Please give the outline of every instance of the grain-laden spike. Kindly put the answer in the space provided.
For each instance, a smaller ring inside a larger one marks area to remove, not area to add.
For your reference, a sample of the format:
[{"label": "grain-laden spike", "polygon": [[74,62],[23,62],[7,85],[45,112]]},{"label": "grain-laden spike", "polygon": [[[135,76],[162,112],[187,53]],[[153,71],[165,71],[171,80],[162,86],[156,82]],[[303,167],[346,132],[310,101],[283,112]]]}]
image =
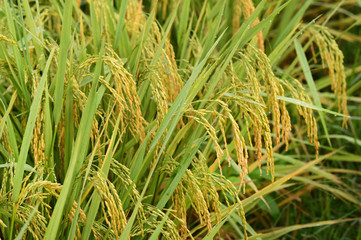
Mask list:
[{"label": "grain-laden spike", "polygon": [[[281,117],[282,129],[281,136],[283,136],[283,139],[286,145],[286,152],[288,149],[289,142],[290,136],[290,132],[291,134],[292,128],[289,113],[287,109],[286,108],[286,102],[284,101],[280,101],[281,109]],[[282,86],[280,89],[280,96],[284,96],[284,90]],[[280,79],[277,80],[280,81]]]},{"label": "grain-laden spike", "polygon": [[180,235],[182,239],[187,239],[188,234],[187,221],[187,211],[185,195],[183,190],[184,188],[181,182],[180,184],[178,184],[172,197],[172,201],[174,205],[174,208],[176,212],[177,216],[181,221],[180,228]]},{"label": "grain-laden spike", "polygon": [[238,30],[239,29],[241,24],[240,23],[242,12],[242,5],[241,1],[234,1],[234,5],[233,6],[234,10],[233,10],[232,27],[232,33],[235,34]]},{"label": "grain-laden spike", "polygon": [[[16,214],[16,218],[23,222],[29,221],[28,220],[34,210],[35,214],[32,218],[27,229],[34,239],[43,239],[46,229],[47,223],[46,219],[50,219],[50,214],[51,206],[47,203],[46,199],[51,196],[58,198],[62,187],[59,183],[55,183],[44,180],[44,168],[40,163],[24,178],[21,191],[18,199],[16,203],[17,209]],[[5,196],[9,199],[5,199],[5,203],[11,203],[12,191],[6,192],[6,188],[4,184],[8,183],[13,184],[14,161],[11,161],[8,171],[3,180],[3,185],[2,185],[0,198],[1,200],[1,196]],[[69,220],[72,221],[75,212],[77,208],[77,204],[75,201],[68,215]],[[86,220],[86,216],[81,208],[79,211],[80,218],[79,220],[84,224]],[[40,204],[37,211],[33,206],[27,204],[30,202],[39,202]],[[13,206],[9,204],[6,208],[10,210]],[[77,223],[78,237],[80,233],[78,224]]]},{"label": "grain-laden spike", "polygon": [[[42,239],[46,229],[46,220],[44,216],[37,210],[35,210],[35,214],[31,220],[29,224],[28,230],[34,238],[38,240]],[[34,208],[33,206],[25,204],[18,207],[17,210],[16,216],[20,221],[25,222],[28,220]]]},{"label": "grain-laden spike", "polygon": [[[313,110],[304,106],[297,105],[297,109],[299,114],[305,121],[307,129],[307,134],[309,138],[310,143],[314,145],[315,146],[316,154],[316,158],[318,155],[318,150],[319,146],[317,130],[317,125],[315,117],[313,115]],[[287,81],[285,80],[279,79],[280,82],[284,87],[291,95],[294,98],[307,103],[312,104],[312,102],[310,98],[306,93],[300,82],[297,80],[292,78]]]},{"label": "grain-laden spike", "polygon": [[[266,137],[266,132],[269,132],[269,123],[264,109],[259,106],[254,105],[253,107],[248,106],[248,107],[242,109],[248,109],[249,112],[243,111],[243,115],[246,123],[248,136],[251,147],[253,146],[251,139],[252,132],[254,136],[254,144],[256,151],[256,159],[258,162],[260,173],[262,173],[261,167],[262,147],[263,145],[262,140],[262,136],[264,136],[264,142],[267,143],[267,152],[270,157],[268,158],[271,162],[273,159],[273,155],[269,154],[271,150],[269,146],[272,146],[272,140]],[[238,64],[244,68],[246,77],[246,82],[242,81],[237,77],[237,84],[232,84],[235,88],[234,91],[241,91],[245,89],[249,89],[249,94],[246,94],[245,97],[253,100],[261,105],[265,105],[263,98],[260,96],[261,90],[261,85],[260,81],[257,76],[257,69],[253,65],[253,61],[251,57],[253,57],[241,52],[240,51],[240,56]],[[234,101],[241,106],[246,103],[241,99],[238,95],[233,97]],[[254,111],[266,116],[261,118],[253,117],[257,115],[251,111]],[[266,121],[258,121],[262,119]],[[249,129],[252,128],[252,131]]]},{"label": "grain-laden spike", "polygon": [[[264,100],[263,99],[260,95],[261,91],[261,84],[257,76],[257,70],[252,63],[251,57],[246,54],[240,52],[242,64],[246,71],[246,80],[250,89],[252,96],[256,98],[257,102],[264,104]],[[242,90],[245,88],[242,88],[238,90]]]},{"label": "grain-laden spike", "polygon": [[183,178],[182,179],[183,184],[185,188],[185,192],[189,199],[191,199],[191,204],[198,215],[200,222],[200,224],[207,227],[208,231],[212,229],[210,213],[207,206],[204,195],[200,188],[200,184],[193,174],[191,170],[187,170]]},{"label": "grain-laden spike", "polygon": [[[181,225],[180,233],[182,239],[194,239],[187,228],[187,208],[186,199],[190,200],[191,205],[196,212],[201,225],[209,231],[212,225],[211,214],[215,213],[216,222],[219,222],[222,217],[220,198],[218,192],[220,188],[225,196],[230,194],[232,197],[237,198],[237,191],[230,181],[224,184],[225,178],[210,171],[207,164],[207,160],[200,150],[198,153],[199,157],[195,157],[192,162],[192,167],[186,171],[172,196],[172,200],[177,220],[181,222],[180,227]],[[158,171],[165,173],[170,176],[176,168],[179,163],[171,158],[167,158],[162,163]],[[226,197],[228,207],[235,203],[230,203]]]},{"label": "grain-laden spike", "polygon": [[149,69],[148,68],[149,72],[148,76],[150,80],[150,84],[152,91],[153,97],[156,104],[157,104],[158,110],[157,114],[158,124],[162,121],[166,114],[168,109],[168,103],[169,101],[167,95],[167,90],[164,83],[161,79],[162,79],[162,77],[159,71],[160,70],[155,68],[153,69]]},{"label": "grain-laden spike", "polygon": [[[135,203],[139,200],[140,196],[139,192],[136,188],[136,186],[130,177],[130,173],[128,168],[116,160],[114,158],[112,162],[112,166],[110,169],[118,178],[120,181],[126,188],[131,188],[127,191],[129,191],[129,196],[133,203]],[[144,226],[146,219],[144,211],[143,204],[140,204],[139,210],[138,212],[138,216],[137,221],[138,219],[138,224],[141,228],[142,230],[142,226]]]},{"label": "grain-laden spike", "polygon": [[117,238],[113,232],[114,231],[110,230],[108,226],[104,224],[103,225],[103,221],[95,221],[93,225],[93,233],[96,240],[103,240],[105,235],[107,235],[109,239],[117,239]]},{"label": "grain-laden spike", "polygon": [[228,117],[231,123],[232,129],[234,133],[234,136],[236,153],[238,161],[238,165],[241,171],[240,170],[241,183],[240,187],[243,186],[243,191],[245,191],[245,181],[246,175],[248,172],[248,157],[247,148],[243,136],[241,135],[239,127],[232,114],[228,112]]},{"label": "grain-laden spike", "polygon": [[[71,223],[72,221],[73,223],[76,212],[76,211],[78,207],[78,203],[75,201],[74,201],[71,209],[68,214],[68,217]],[[85,224],[86,220],[86,216],[83,210],[80,207],[79,212],[80,219],[79,219],[82,224]],[[79,225],[79,223],[77,223],[76,226],[77,234],[77,236],[80,240],[81,236],[81,233]]]},{"label": "grain-laden spike", "polygon": [[[137,224],[133,227],[130,235],[133,237],[140,236],[144,238],[144,234],[141,233],[143,232],[148,234],[152,234],[166,216],[166,214],[162,211],[151,205],[148,205],[146,209],[145,208],[145,213],[149,219],[153,220],[152,221],[148,221],[146,225],[142,228],[142,226],[137,225]],[[160,231],[163,238],[167,240],[179,240],[184,239],[179,234],[179,226],[177,226],[173,220],[179,221],[180,219],[175,216],[174,216],[171,211],[171,217],[168,217],[165,221],[163,226]]]},{"label": "grain-laden spike", "polygon": [[[61,185],[57,183],[52,182],[43,180],[44,176],[44,171],[43,166],[39,164],[24,178],[21,191],[18,199],[16,203],[15,202],[17,209],[16,214],[16,218],[23,222],[27,222],[34,210],[35,214],[32,218],[27,229],[34,239],[43,239],[46,229],[47,222],[46,219],[50,217],[50,211],[51,207],[46,200],[49,195],[53,196],[57,198],[61,189]],[[13,169],[14,163],[12,160],[10,163],[9,174],[4,176],[9,176],[10,179],[5,178],[4,181],[10,180],[10,184],[13,184]],[[3,196],[7,196],[6,203],[11,203],[12,191],[0,195]],[[30,202],[34,202],[41,203],[37,210],[35,210],[34,206],[27,204]],[[85,216],[84,212],[80,208],[80,214],[82,220]],[[6,208],[10,209],[13,205],[8,205]],[[73,209],[70,211],[75,211],[76,207],[73,206]],[[3,187],[1,190],[4,191],[6,188]]]},{"label": "grain-laden spike", "polygon": [[194,159],[193,160],[193,167],[192,171],[195,177],[198,181],[200,184],[201,191],[202,191],[209,209],[214,211],[216,219],[216,222],[219,222],[221,218],[221,205],[219,199],[219,195],[216,187],[213,181],[212,176],[213,173],[208,170],[207,161],[203,154],[199,151],[199,157]]},{"label": "grain-laden spike", "polygon": [[[31,141],[31,149],[33,153],[34,160],[35,166],[45,164],[45,152],[44,125],[44,113],[43,108],[40,108],[36,118],[35,125],[32,136]],[[33,71],[32,78],[32,98],[34,97],[37,89],[38,84],[40,80],[38,71]]]},{"label": "grain-laden spike", "polygon": [[[239,18],[240,13],[243,13],[244,18],[247,19],[251,16],[255,9],[254,5],[252,1],[253,0],[238,0],[240,1],[235,1],[235,13],[232,21],[234,25],[232,26],[236,27],[239,26]],[[264,45],[263,34],[261,30],[257,35],[257,41],[259,49],[263,52],[265,51]],[[252,27],[256,25],[260,22],[258,16],[256,19],[253,24],[252,22]],[[237,30],[239,29],[235,29],[233,30]]]},{"label": "grain-laden spike", "polygon": [[117,192],[113,184],[104,177],[102,173],[97,171],[92,173],[92,177],[90,177],[90,181],[98,192],[102,199],[101,203],[102,207],[101,208],[103,212],[104,218],[110,229],[111,228],[115,235],[119,237],[119,235],[125,227],[127,223],[126,216],[123,209],[123,205]]},{"label": "grain-laden spike", "polygon": [[218,142],[218,138],[216,129],[214,128],[204,116],[207,114],[211,114],[214,113],[203,109],[199,110],[195,110],[191,108],[189,108],[186,112],[186,116],[191,119],[192,119],[197,123],[204,127],[215,145],[216,153],[217,157],[216,161],[222,174],[221,162],[223,155],[223,151],[221,147]]},{"label": "grain-laden spike", "polygon": [[[105,85],[112,94],[112,96],[117,103],[116,112],[122,114],[121,125],[130,124],[129,130],[134,136],[138,134],[142,140],[145,136],[144,129],[145,122],[142,116],[139,97],[137,93],[136,84],[132,76],[123,66],[121,59],[107,48],[110,56],[105,56],[102,58],[104,65],[108,66],[112,76],[112,80],[108,83],[101,78],[100,82]],[[81,79],[88,75],[90,71],[90,67],[98,61],[98,57],[94,57],[88,59],[76,68],[74,72],[75,76],[80,76],[76,79]],[[74,88],[74,93],[82,98],[85,96],[75,83]]]},{"label": "grain-laden spike", "polygon": [[227,138],[226,135],[225,131],[226,125],[226,121],[225,116],[224,118],[221,114],[219,117],[218,124],[220,127],[220,128],[222,135],[225,146],[224,148],[225,148],[227,160],[228,162],[228,164],[229,168],[231,164],[230,159],[231,159],[230,154],[228,148]]},{"label": "grain-laden spike", "polygon": [[13,39],[8,38],[5,36],[1,34],[0,35],[0,42],[3,42],[1,41],[9,43],[13,45],[17,45],[16,41],[12,40]]},{"label": "grain-laden spike", "polygon": [[[240,217],[241,215],[243,226],[243,230],[245,235],[245,239],[248,239],[246,232],[247,232],[246,223],[246,218],[242,203],[239,197],[239,189],[238,191],[232,182],[231,182],[226,178],[215,173],[210,173],[211,180],[210,181],[214,186],[220,192],[219,196],[220,195],[222,194],[226,201],[226,205],[229,207],[233,205],[234,206],[238,205],[237,210],[237,211]],[[231,198],[225,197],[226,196],[231,196]],[[232,202],[229,201],[229,199],[232,199]]]},{"label": "grain-laden spike", "polygon": [[[259,71],[262,80],[267,93],[269,107],[273,112],[275,132],[277,144],[282,136],[288,149],[288,145],[289,139],[292,128],[289,114],[287,110],[285,101],[279,100],[276,98],[279,96],[283,96],[285,91],[283,87],[290,91],[293,97],[302,101],[310,102],[309,98],[305,93],[299,82],[293,80],[292,84],[276,77],[269,62],[268,56],[251,45],[250,44],[245,53],[240,52],[241,59],[245,68],[248,82],[250,82],[252,95],[256,96],[258,101],[263,102],[263,100],[259,101],[259,95],[257,92],[261,92],[260,82],[257,78],[256,71]],[[316,157],[318,154],[319,143],[318,142],[316,121],[313,116],[312,110],[308,108],[297,106],[299,114],[305,119],[309,138],[310,138],[310,142],[314,144],[316,151]],[[272,152],[272,142],[265,140],[265,144],[269,150],[267,154],[269,158],[273,159],[271,152]],[[269,161],[267,165],[271,170],[271,172],[274,172],[273,161]],[[262,145],[258,137],[255,136],[255,142],[259,144],[257,148]],[[270,131],[267,131],[266,138],[271,140]],[[259,135],[258,130],[255,134]],[[266,120],[266,117],[260,118]],[[261,109],[262,114],[265,113]]]},{"label": "grain-laden spike", "polygon": [[[153,22],[149,33],[143,47],[140,62],[140,71],[135,78],[137,82],[140,79],[144,79],[139,76],[146,76],[146,79],[150,81],[150,85],[152,90],[154,100],[156,103],[160,114],[157,115],[158,123],[161,122],[167,112],[169,107],[169,103],[171,103],[175,100],[183,86],[183,83],[178,73],[178,69],[175,58],[173,47],[168,39],[165,42],[164,47],[161,51],[160,57],[154,65],[151,65],[151,62],[154,57],[162,38],[162,34],[159,27],[156,22]],[[134,0],[128,1],[127,16],[127,26],[128,32],[131,32],[135,36],[140,37],[147,20],[146,15],[141,10],[141,2]]]},{"label": "grain-laden spike", "polygon": [[[253,129],[247,132],[253,132],[254,136],[254,140],[256,148],[256,160],[258,161],[258,165],[261,171],[261,164],[262,138],[267,152],[267,161],[268,171],[271,167],[271,173],[275,172],[272,167],[273,165],[273,161],[272,140],[270,130],[269,123],[266,112],[262,105],[256,103],[255,99],[253,99],[254,103],[246,100],[253,97],[247,94],[243,96],[231,96],[227,97],[227,102],[231,102],[236,103],[243,119],[247,122],[246,126]],[[248,156],[245,141],[242,137],[242,143],[243,147],[239,147],[240,150],[244,149],[244,161],[246,161],[242,166],[241,177],[245,178],[245,174],[247,173],[247,169],[243,170],[243,167],[248,167],[247,160]],[[245,189],[245,179],[243,179],[243,186]],[[237,126],[233,124],[234,128]]]},{"label": "grain-laden spike", "polygon": [[[172,195],[171,200],[173,204],[173,208],[175,211],[174,216],[179,222],[179,227],[180,229],[178,230],[181,239],[193,239],[193,238],[189,231],[187,227],[187,211],[185,191],[186,189],[183,184],[183,180],[182,182],[181,180],[175,189],[173,194]],[[159,165],[157,171],[163,174],[168,174],[166,175],[171,176],[176,168],[179,166],[179,163],[174,159],[170,156],[163,159],[163,160]]]},{"label": "grain-laden spike", "polygon": [[[231,102],[234,102],[239,105],[242,116],[246,123],[248,136],[249,140],[251,137],[251,133],[253,134],[256,157],[260,171],[262,174],[261,167],[262,147],[264,143],[267,153],[267,173],[271,170],[272,180],[274,176],[272,140],[271,136],[270,125],[267,115],[264,100],[260,95],[261,91],[265,88],[269,96],[268,100],[269,107],[274,111],[275,124],[275,128],[278,135],[278,142],[280,135],[280,128],[279,123],[283,115],[283,120],[287,123],[289,119],[288,112],[281,115],[277,98],[277,94],[279,91],[277,80],[274,75],[271,69],[268,65],[267,58],[261,51],[253,48],[247,52],[240,52],[236,59],[238,65],[244,67],[245,79],[246,81],[238,79],[239,82],[245,82],[237,87],[237,94],[231,97],[228,97]],[[287,132],[283,132],[283,136],[287,134]],[[250,127],[253,131],[248,131]],[[247,93],[243,90],[248,89]],[[261,80],[264,85],[262,87]],[[244,101],[248,99],[252,101]],[[242,94],[238,91],[243,91]],[[285,113],[285,108],[282,109]]]},{"label": "grain-laden spike", "polygon": [[[340,50],[336,41],[332,35],[325,26],[315,25],[309,29],[311,36],[315,38],[315,42],[318,47],[319,48],[323,66],[327,65],[332,89],[337,99],[338,109],[340,113],[341,111],[344,115],[348,115],[347,103],[346,84],[346,77],[344,67],[344,61],[343,63],[344,56],[341,50]],[[346,127],[348,117],[344,117],[343,122],[343,126]]]},{"label": "grain-laden spike", "polygon": [[[280,79],[276,77],[273,71],[268,58],[264,53],[255,48],[250,44],[248,49],[250,56],[254,55],[253,63],[261,74],[261,76],[266,88],[267,94],[269,97],[269,107],[273,112],[275,132],[276,132],[276,143],[278,144],[280,140],[281,135],[284,141],[288,141],[290,132],[291,130],[291,126],[289,114],[285,106],[285,102],[276,98],[284,95],[284,89],[280,83]],[[280,124],[282,124],[282,135],[281,134],[281,128]]]},{"label": "grain-laden spike", "polygon": [[[294,80],[290,83],[276,77],[272,70],[266,55],[252,46],[250,44],[248,50],[249,54],[245,53],[240,53],[247,75],[247,79],[252,87],[251,91],[259,100],[259,95],[257,92],[261,92],[260,82],[256,76],[256,70],[260,71],[260,73],[269,97],[269,106],[274,113],[275,129],[278,143],[281,136],[285,142],[287,149],[291,130],[292,130],[289,114],[287,110],[285,101],[281,101],[277,100],[277,96],[283,96],[285,91],[283,87],[290,91],[293,98],[310,103],[310,99],[305,93],[301,85],[298,81]],[[316,120],[314,119],[312,109],[304,107],[297,106],[300,115],[305,119],[308,131],[308,135],[312,144],[314,144],[316,151],[316,156],[318,153],[318,148],[319,144],[318,141]],[[268,142],[267,144],[270,151],[272,145]],[[270,131],[266,134],[270,137]],[[256,69],[252,67],[256,65]],[[282,124],[282,131],[280,125],[280,124]],[[258,138],[255,142],[259,142]]]},{"label": "grain-laden spike", "polygon": [[[188,112],[193,111],[195,115],[189,116],[200,124],[204,126],[204,122],[200,120],[199,112],[212,114],[219,119],[215,122],[216,126],[211,127],[216,130],[220,129],[221,134],[228,122],[233,133],[233,139],[235,147],[236,156],[240,172],[241,183],[240,187],[243,187],[244,192],[246,182],[245,180],[248,169],[248,152],[245,140],[240,131],[240,127],[228,105],[238,105],[237,110],[241,115],[242,119],[246,119],[246,124],[247,128],[256,129],[256,131],[250,131],[247,129],[248,139],[251,139],[251,132],[256,133],[254,134],[257,155],[257,159],[261,160],[262,142],[262,136],[266,144],[266,148],[268,155],[268,165],[271,166],[273,165],[272,141],[269,128],[269,122],[266,114],[261,104],[255,104],[258,102],[253,98],[253,102],[246,101],[241,96],[235,95],[227,95],[227,91],[222,94],[220,98],[215,100],[208,100],[209,105],[207,105],[206,109],[196,110],[188,110]],[[215,144],[217,156],[217,160],[212,164],[211,169],[214,169],[217,164],[222,174],[221,161],[222,157],[223,159],[224,151],[218,143],[219,137],[215,135],[209,130],[207,130],[212,140]],[[227,147],[227,138],[222,134],[222,137],[224,141],[227,155],[230,159]],[[209,110],[220,106],[220,110]],[[259,162],[259,168],[261,165],[260,160]],[[252,98],[251,96],[247,95],[247,97]]]}]

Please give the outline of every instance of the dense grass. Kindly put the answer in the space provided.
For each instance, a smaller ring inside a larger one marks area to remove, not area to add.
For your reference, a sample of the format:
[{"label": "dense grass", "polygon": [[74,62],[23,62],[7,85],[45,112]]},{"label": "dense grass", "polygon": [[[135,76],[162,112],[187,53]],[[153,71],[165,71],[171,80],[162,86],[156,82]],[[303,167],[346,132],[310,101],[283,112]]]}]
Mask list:
[{"label": "dense grass", "polygon": [[0,239],[248,239],[361,239],[361,195],[360,186],[361,166],[361,72],[360,1],[302,0],[253,1],[249,0],[181,0],[177,1],[159,0],[86,1],[0,0],[0,183]]}]

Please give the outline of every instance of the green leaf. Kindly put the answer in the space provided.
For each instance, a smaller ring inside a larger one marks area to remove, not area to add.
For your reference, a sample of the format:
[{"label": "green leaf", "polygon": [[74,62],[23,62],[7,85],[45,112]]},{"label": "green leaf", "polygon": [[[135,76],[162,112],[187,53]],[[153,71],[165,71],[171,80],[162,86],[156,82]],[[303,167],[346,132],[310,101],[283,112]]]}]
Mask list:
[{"label": "green leaf", "polygon": [[54,113],[53,111],[55,126],[59,123],[62,110],[63,100],[64,85],[64,81],[66,73],[67,61],[68,51],[70,46],[71,38],[72,14],[72,0],[66,0],[65,3],[63,17],[62,28],[60,42],[60,50],[58,58],[58,66],[55,80]]},{"label": "green leaf", "polygon": [[344,222],[354,221],[361,220],[358,218],[355,218],[351,219],[343,219],[337,220],[321,221],[312,223],[295,225],[287,227],[282,228],[277,230],[266,233],[260,233],[256,235],[252,236],[247,239],[251,240],[257,240],[255,239],[260,238],[263,240],[269,240],[278,239],[286,234],[297,230],[313,227],[317,227],[336,224]]}]

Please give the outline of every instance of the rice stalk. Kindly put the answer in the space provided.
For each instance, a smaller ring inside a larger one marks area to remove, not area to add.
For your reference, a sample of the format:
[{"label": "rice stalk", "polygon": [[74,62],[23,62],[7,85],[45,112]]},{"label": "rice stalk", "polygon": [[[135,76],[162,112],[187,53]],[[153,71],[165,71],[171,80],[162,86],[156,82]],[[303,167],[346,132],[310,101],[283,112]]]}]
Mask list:
[{"label": "rice stalk", "polygon": [[[253,0],[239,0],[235,1],[235,7],[234,5],[235,10],[232,21],[233,25],[233,33],[234,33],[238,30],[240,26],[240,22],[239,19],[241,14],[243,15],[245,19],[248,19],[254,11],[255,9],[254,5],[252,1]],[[257,42],[259,49],[263,52],[265,51],[263,35],[262,31],[260,31],[257,35]],[[247,26],[248,30],[256,25],[260,22],[258,17],[257,17],[251,26]]]}]

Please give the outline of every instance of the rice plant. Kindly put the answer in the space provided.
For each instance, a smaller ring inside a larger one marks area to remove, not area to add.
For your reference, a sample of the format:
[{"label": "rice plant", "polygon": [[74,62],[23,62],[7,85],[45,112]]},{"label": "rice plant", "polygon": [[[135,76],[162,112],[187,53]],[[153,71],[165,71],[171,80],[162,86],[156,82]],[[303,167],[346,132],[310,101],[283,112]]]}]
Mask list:
[{"label": "rice plant", "polygon": [[360,82],[361,2],[354,0],[333,1],[329,0],[259,0],[192,0],[103,0],[0,0],[0,183],[0,239],[306,239],[312,237],[324,239],[361,239],[360,146],[361,86]]}]

